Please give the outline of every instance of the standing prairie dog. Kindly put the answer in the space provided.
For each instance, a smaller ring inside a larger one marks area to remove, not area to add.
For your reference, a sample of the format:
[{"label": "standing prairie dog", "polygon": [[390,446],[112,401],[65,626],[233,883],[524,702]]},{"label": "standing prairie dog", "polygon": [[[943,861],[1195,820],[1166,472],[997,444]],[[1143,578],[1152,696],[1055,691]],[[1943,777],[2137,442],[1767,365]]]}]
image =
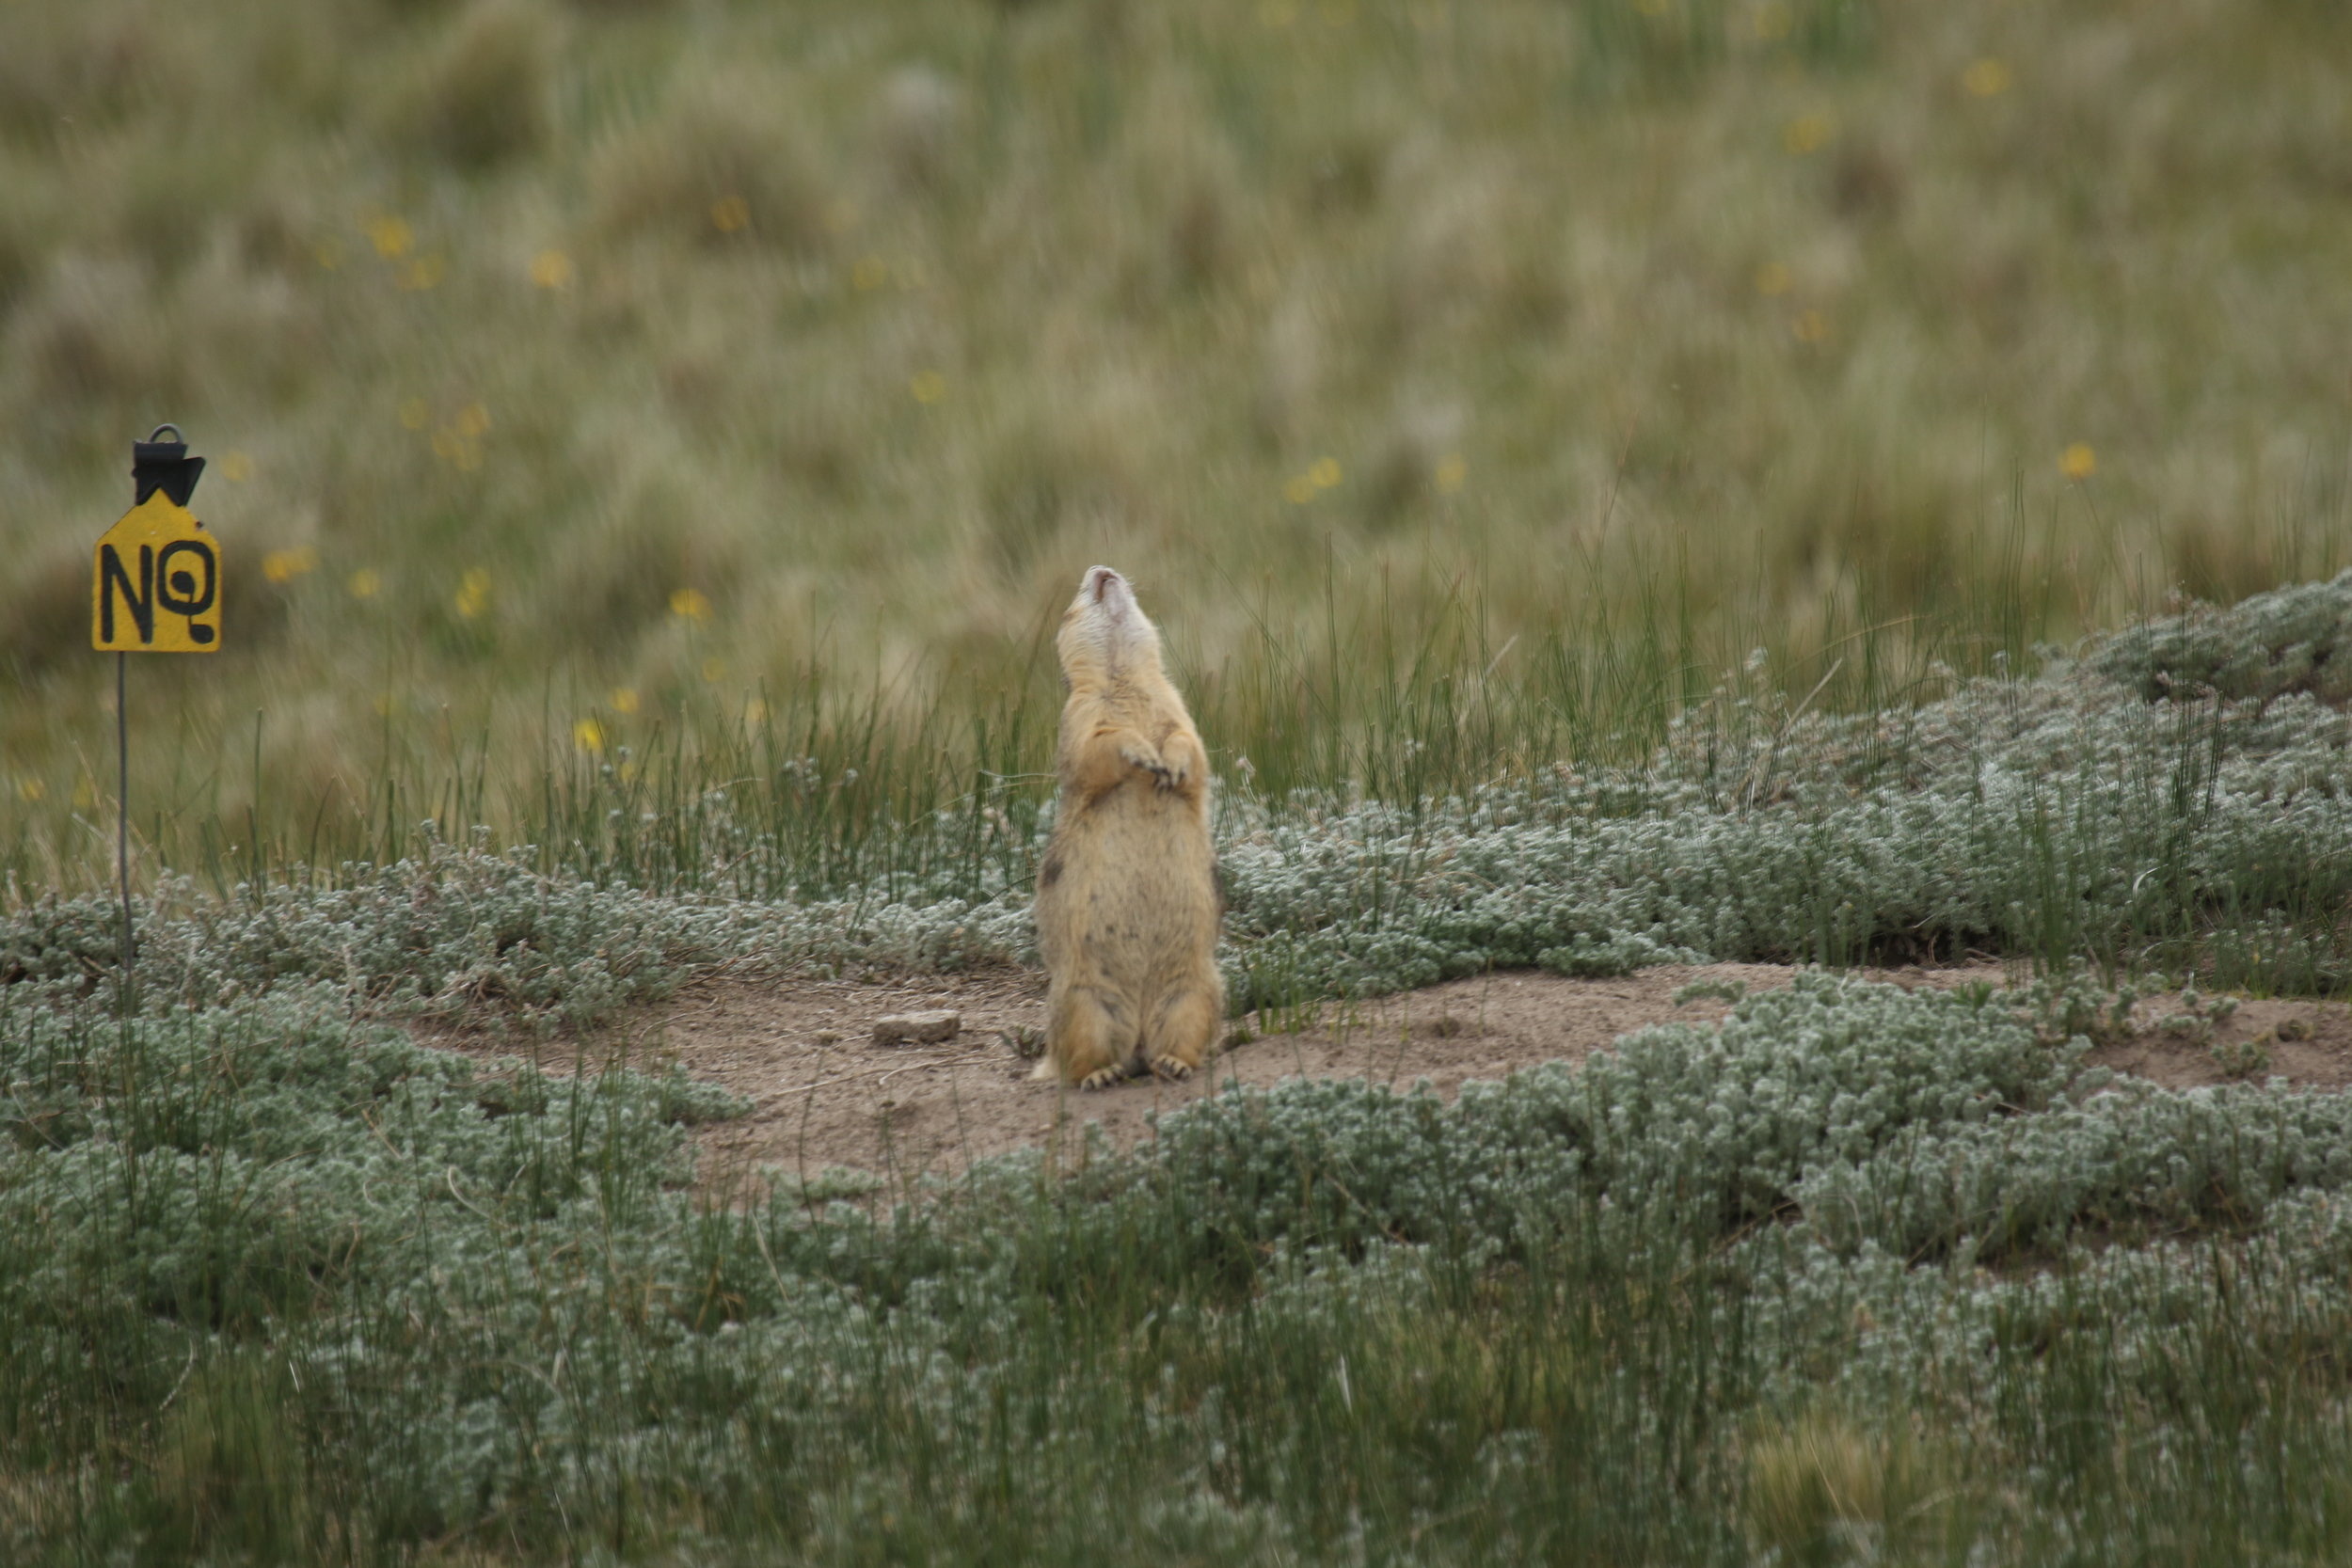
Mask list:
[{"label": "standing prairie dog", "polygon": [[1063,618],[1056,643],[1068,692],[1058,729],[1057,816],[1039,878],[1035,917],[1050,981],[1045,1056],[1035,1076],[1096,1088],[1139,1069],[1183,1079],[1204,1062],[1224,1014],[1224,987],[1214,955],[1222,911],[1210,829],[1208,759],[1184,702],[1162,671],[1158,635],[1119,571],[1090,567]]}]

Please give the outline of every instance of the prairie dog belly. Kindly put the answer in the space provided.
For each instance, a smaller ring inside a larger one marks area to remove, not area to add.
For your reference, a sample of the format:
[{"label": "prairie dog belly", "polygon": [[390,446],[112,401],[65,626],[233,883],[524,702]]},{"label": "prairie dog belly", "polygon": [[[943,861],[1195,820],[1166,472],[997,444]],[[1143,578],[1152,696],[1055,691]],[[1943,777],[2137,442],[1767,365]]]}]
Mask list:
[{"label": "prairie dog belly", "polygon": [[1149,990],[1155,980],[1192,974],[1203,944],[1214,946],[1215,877],[1207,834],[1185,804],[1141,779],[1123,784],[1057,833],[1049,856],[1058,874],[1041,895],[1040,906],[1058,906],[1059,918],[1041,907],[1041,932],[1052,931],[1075,951],[1047,955],[1050,966],[1059,958],[1124,991]]}]

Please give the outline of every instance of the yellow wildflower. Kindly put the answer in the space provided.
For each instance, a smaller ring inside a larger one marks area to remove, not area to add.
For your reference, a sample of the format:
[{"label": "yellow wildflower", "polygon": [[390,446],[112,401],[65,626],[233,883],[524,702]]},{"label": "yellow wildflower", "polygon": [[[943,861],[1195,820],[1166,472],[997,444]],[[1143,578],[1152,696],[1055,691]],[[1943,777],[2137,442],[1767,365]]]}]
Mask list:
[{"label": "yellow wildflower", "polygon": [[573,727],[573,737],[578,748],[588,752],[600,753],[604,747],[603,730],[594,718],[583,718],[576,721]]},{"label": "yellow wildflower", "polygon": [[928,369],[915,373],[910,380],[910,391],[918,403],[927,405],[936,404],[944,398],[946,388],[946,380],[943,373],[936,370]]},{"label": "yellow wildflower", "polygon": [[1788,122],[1783,131],[1783,145],[1790,154],[1804,155],[1817,151],[1834,136],[1836,128],[1834,117],[1826,111],[1814,111],[1800,116]]},{"label": "yellow wildflower", "polygon": [[532,260],[530,270],[531,280],[537,287],[547,290],[564,290],[571,285],[575,273],[574,265],[569,257],[560,250],[550,248],[540,251]]},{"label": "yellow wildflower", "polygon": [[250,479],[253,471],[253,465],[250,456],[242,451],[232,450],[223,455],[219,461],[219,467],[224,479],[231,483],[244,483]]},{"label": "yellow wildflower", "polygon": [[1781,262],[1769,262],[1758,268],[1755,277],[1755,288],[1759,294],[1768,297],[1775,297],[1788,293],[1793,286],[1793,277],[1789,268]]},{"label": "yellow wildflower", "polygon": [[1435,487],[1442,494],[1450,494],[1459,491],[1467,480],[1467,464],[1459,453],[1450,453],[1438,461],[1434,471]]},{"label": "yellow wildflower", "polygon": [[295,548],[272,551],[265,554],[262,563],[263,575],[271,583],[283,583],[315,569],[318,563],[317,551],[309,546]]},{"label": "yellow wildflower", "polygon": [[710,601],[701,593],[691,586],[675,590],[669,597],[670,611],[675,616],[699,622],[707,619],[711,610]]},{"label": "yellow wildflower", "polygon": [[2062,452],[2059,465],[2061,472],[2067,479],[2079,482],[2087,479],[2096,472],[2097,465],[2096,453],[2090,444],[2077,441],[2068,445]]},{"label": "yellow wildflower", "polygon": [[459,617],[469,620],[477,618],[488,608],[491,594],[491,579],[485,569],[469,568],[463,574],[460,586],[453,600],[453,605]]},{"label": "yellow wildflower", "polygon": [[622,687],[613,689],[609,696],[609,704],[615,712],[624,715],[632,715],[640,711],[640,696],[633,688]]},{"label": "yellow wildflower", "polygon": [[405,220],[388,214],[379,214],[367,221],[365,229],[372,245],[378,256],[386,260],[397,260],[408,254],[414,244],[414,230]]},{"label": "yellow wildflower", "polygon": [[349,594],[356,598],[365,599],[374,597],[381,589],[381,578],[378,573],[371,569],[363,568],[353,572],[347,579],[346,587]]},{"label": "yellow wildflower", "polygon": [[1984,99],[1996,96],[2005,91],[2010,84],[2010,71],[2006,62],[1996,57],[1987,56],[1976,60],[1967,67],[1962,76],[1963,87],[1972,96]]},{"label": "yellow wildflower", "polygon": [[747,228],[750,220],[748,202],[741,195],[730,195],[714,202],[709,210],[713,225],[723,233],[737,233]]}]

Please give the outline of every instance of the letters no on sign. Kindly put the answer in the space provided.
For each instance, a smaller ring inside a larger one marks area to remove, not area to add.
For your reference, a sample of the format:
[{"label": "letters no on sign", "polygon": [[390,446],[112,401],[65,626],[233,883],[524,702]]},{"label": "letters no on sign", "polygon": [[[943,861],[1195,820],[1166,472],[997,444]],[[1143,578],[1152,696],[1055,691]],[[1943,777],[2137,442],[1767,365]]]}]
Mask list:
[{"label": "letters no on sign", "polygon": [[98,650],[206,653],[220,646],[221,565],[218,545],[188,510],[159,489],[134,507],[98,541],[94,556],[92,644]]}]

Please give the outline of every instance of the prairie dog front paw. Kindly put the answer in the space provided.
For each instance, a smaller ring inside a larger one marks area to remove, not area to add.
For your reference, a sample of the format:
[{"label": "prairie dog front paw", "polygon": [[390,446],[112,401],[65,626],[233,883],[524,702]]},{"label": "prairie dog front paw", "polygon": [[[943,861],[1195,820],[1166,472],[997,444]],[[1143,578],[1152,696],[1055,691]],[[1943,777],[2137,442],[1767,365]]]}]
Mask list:
[{"label": "prairie dog front paw", "polygon": [[1139,740],[1121,743],[1119,749],[1120,759],[1137,769],[1151,773],[1163,788],[1170,784],[1170,765],[1157,750]]}]

